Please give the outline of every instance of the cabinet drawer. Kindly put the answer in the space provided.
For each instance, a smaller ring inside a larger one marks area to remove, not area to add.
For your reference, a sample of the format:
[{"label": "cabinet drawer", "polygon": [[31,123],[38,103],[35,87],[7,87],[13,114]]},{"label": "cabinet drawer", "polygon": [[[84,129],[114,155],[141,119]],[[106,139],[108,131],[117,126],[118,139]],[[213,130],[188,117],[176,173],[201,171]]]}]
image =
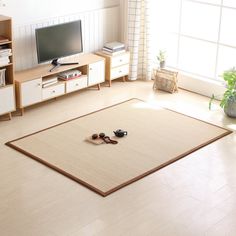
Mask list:
[{"label": "cabinet drawer", "polygon": [[40,102],[42,99],[42,78],[38,78],[33,80],[24,82],[20,84],[20,88],[21,102],[21,107],[29,106],[30,105]]},{"label": "cabinet drawer", "polygon": [[1,88],[0,89],[0,115],[3,114],[14,111],[15,109],[15,104],[14,89],[13,85],[11,85]]},{"label": "cabinet drawer", "polygon": [[112,67],[117,67],[125,64],[129,64],[129,53],[124,53],[126,54],[116,55],[118,56],[113,56],[111,59],[111,67],[114,68]]},{"label": "cabinet drawer", "polygon": [[46,88],[42,89],[42,96],[43,100],[49,99],[55,97],[62,95],[65,93],[65,84],[63,83],[59,83],[61,84],[56,85]]},{"label": "cabinet drawer", "polygon": [[125,65],[111,69],[111,79],[113,79],[121,77],[125,75],[128,75],[129,73],[129,64],[127,64]]},{"label": "cabinet drawer", "polygon": [[66,82],[66,93],[72,92],[83,88],[87,87],[88,83],[87,79],[87,75],[82,75],[82,76],[76,79],[71,80]]}]

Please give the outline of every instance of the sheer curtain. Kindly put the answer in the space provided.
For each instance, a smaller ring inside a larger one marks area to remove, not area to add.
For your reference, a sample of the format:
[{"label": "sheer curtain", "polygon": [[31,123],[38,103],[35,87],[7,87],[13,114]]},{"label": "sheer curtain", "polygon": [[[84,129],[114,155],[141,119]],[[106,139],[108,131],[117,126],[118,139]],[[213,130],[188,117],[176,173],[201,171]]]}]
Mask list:
[{"label": "sheer curtain", "polygon": [[127,43],[131,58],[130,59],[130,72],[129,79],[132,80],[140,79],[143,80],[151,80],[151,54],[150,49],[151,51],[150,44],[150,13],[149,0],[128,0],[127,3],[127,30],[126,43]]}]

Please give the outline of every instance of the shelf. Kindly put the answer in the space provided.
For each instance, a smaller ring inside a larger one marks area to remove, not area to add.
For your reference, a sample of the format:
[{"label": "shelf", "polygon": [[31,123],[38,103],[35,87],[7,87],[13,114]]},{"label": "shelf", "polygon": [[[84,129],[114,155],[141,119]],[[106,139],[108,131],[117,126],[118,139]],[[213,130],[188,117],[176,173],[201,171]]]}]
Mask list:
[{"label": "shelf", "polygon": [[[87,71],[87,65],[90,64],[94,63],[101,60],[105,60],[105,59],[98,56],[99,55],[91,54],[84,54],[79,56],[75,59],[72,61],[78,61],[80,65],[75,65],[61,66],[57,68],[52,72],[48,71],[52,68],[52,64],[42,64],[32,68],[21,71],[17,71],[16,74],[16,80],[20,83],[32,80],[32,78],[46,77],[49,76],[56,75],[62,72],[69,70],[78,68],[83,74],[87,74],[86,69]],[[62,61],[62,63],[65,62],[71,62],[69,61]]]},{"label": "shelf", "polygon": [[3,64],[5,60],[2,60],[0,65],[0,69],[6,69],[5,72],[5,86],[0,87],[0,115],[4,114],[9,113],[9,117],[11,116],[10,113],[15,110],[16,105],[15,102],[15,92],[13,62],[13,55],[12,26],[12,21],[11,17],[0,15],[0,49],[10,49],[11,51],[11,55],[6,54],[6,59],[10,58],[9,59],[9,63],[7,59],[5,64]]},{"label": "shelf", "polygon": [[56,86],[60,84],[65,84],[65,81],[58,81],[58,82],[50,85],[46,87],[43,87],[42,85],[42,89],[43,89],[52,88],[50,87]]},{"label": "shelf", "polygon": [[9,63],[5,65],[0,65],[0,68],[12,66],[13,64],[14,63]]},{"label": "shelf", "polygon": [[0,42],[0,46],[3,45],[11,44],[13,42],[9,40],[9,41],[4,42]]}]

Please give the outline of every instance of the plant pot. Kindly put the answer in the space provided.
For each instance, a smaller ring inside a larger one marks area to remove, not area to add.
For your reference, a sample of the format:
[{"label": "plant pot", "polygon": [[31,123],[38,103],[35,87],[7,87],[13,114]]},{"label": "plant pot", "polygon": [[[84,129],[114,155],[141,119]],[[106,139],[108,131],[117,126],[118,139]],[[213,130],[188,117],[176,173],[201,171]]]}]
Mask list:
[{"label": "plant pot", "polygon": [[160,69],[166,68],[165,67],[165,61],[161,61],[160,64]]},{"label": "plant pot", "polygon": [[232,118],[236,118],[236,97],[232,97],[234,98],[229,99],[225,107],[224,106],[224,111],[226,115]]}]

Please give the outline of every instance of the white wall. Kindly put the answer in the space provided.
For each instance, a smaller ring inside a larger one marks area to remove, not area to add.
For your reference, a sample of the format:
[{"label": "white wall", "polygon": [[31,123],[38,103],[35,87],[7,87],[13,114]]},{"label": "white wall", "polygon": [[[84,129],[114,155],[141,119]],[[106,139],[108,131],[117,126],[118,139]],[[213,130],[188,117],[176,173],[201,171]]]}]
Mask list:
[{"label": "white wall", "polygon": [[[82,19],[82,27],[84,51],[86,53],[93,52],[101,49],[105,42],[111,41],[120,40],[120,30],[121,26],[120,19],[120,0],[0,0],[0,14],[6,15],[12,17],[13,21],[14,54],[15,70],[20,70],[30,68],[37,65],[37,60],[35,40],[35,28],[38,28],[79,19]],[[4,3],[6,6],[2,7]]]},{"label": "white wall", "polygon": [[128,9],[128,0],[120,0],[120,33],[121,41],[125,42],[126,44],[128,43],[127,36],[128,27],[127,26]]},{"label": "white wall", "polygon": [[204,78],[194,78],[185,74],[181,73],[179,73],[179,84],[178,82],[179,87],[187,90],[192,91],[196,93],[201,94],[208,97],[211,97],[212,95],[213,94],[220,98],[221,95],[225,92],[225,88],[220,82],[211,80],[208,80]]},{"label": "white wall", "polygon": [[[71,14],[74,14],[80,12],[96,10],[114,6],[120,4],[120,0],[1,0],[0,10],[1,14],[11,16],[13,19],[15,24],[20,25],[25,24],[39,20],[43,19]],[[5,7],[1,6],[4,2]]]}]

